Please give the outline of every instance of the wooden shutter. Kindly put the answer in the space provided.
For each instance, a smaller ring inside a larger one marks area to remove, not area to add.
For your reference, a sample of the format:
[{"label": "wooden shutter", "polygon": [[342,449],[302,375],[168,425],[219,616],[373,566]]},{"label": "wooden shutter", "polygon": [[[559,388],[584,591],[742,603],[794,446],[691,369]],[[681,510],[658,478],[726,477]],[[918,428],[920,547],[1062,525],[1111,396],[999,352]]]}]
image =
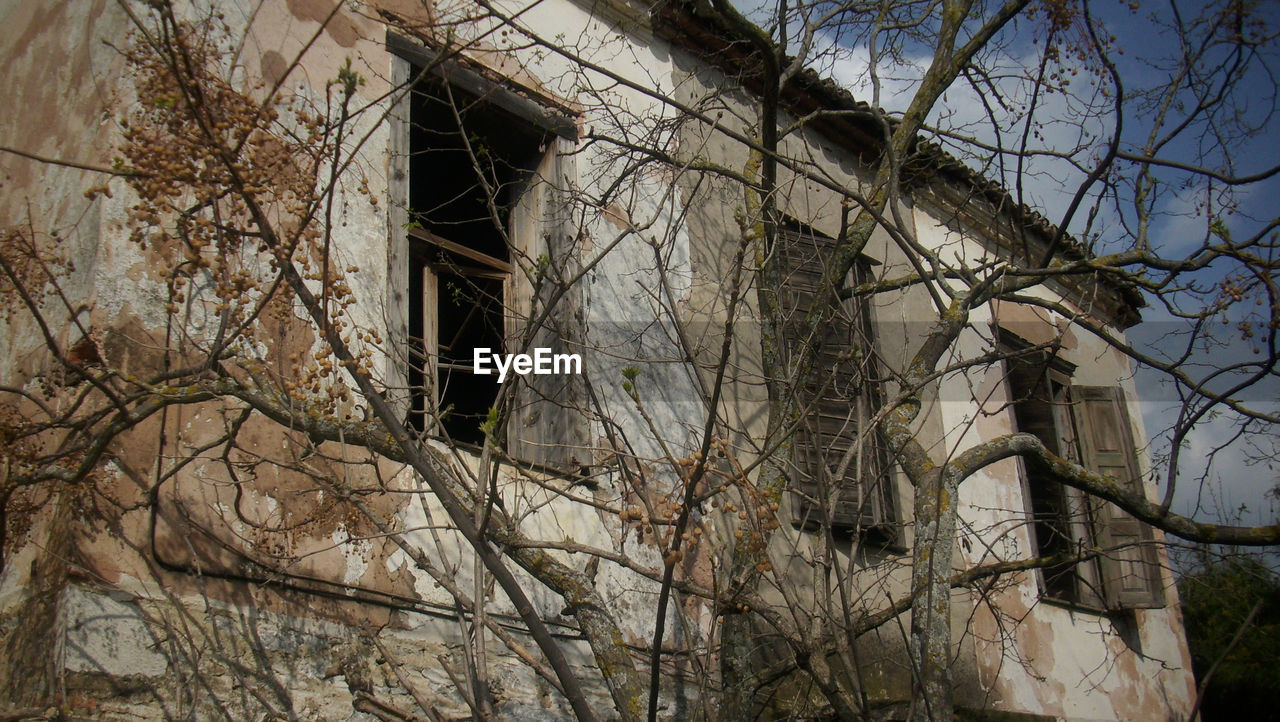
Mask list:
[{"label": "wooden shutter", "polygon": [[[1162,577],[1151,528],[1110,503],[1099,503],[1096,515],[1097,545],[1104,549],[1126,545],[1106,553],[1100,560],[1103,590],[1109,608],[1151,608],[1164,606]],[[1077,431],[1083,465],[1117,480],[1140,495],[1145,493],[1136,462],[1136,455],[1122,391],[1115,387],[1072,386],[1071,393],[1073,418]]]},{"label": "wooden shutter", "polygon": [[[821,329],[821,344],[811,371],[795,388],[803,414],[794,441],[793,489],[797,524],[809,527],[820,526],[825,515],[833,528],[844,530],[888,529],[892,514],[883,449],[870,422],[879,400],[875,385],[874,356],[869,312],[862,298],[845,301],[830,322]],[[832,240],[808,231],[779,229],[778,245],[787,275],[781,300],[786,318],[783,336],[789,350],[813,340],[803,337],[804,324],[832,251]],[[865,264],[858,263],[851,272],[850,283],[862,282],[869,274]]]},{"label": "wooden shutter", "polygon": [[[576,244],[577,235],[573,226],[567,188],[572,175],[573,141],[552,137],[549,148],[512,211],[511,234],[520,261],[508,289],[508,307],[511,311],[508,329],[509,349],[525,337],[528,325],[538,319],[555,294],[555,281],[571,278],[579,269]],[[576,472],[578,463],[587,463],[585,397],[580,375],[537,375],[531,374],[507,380],[521,384],[507,429],[507,452],[516,459]],[[576,285],[558,298],[551,311],[534,332],[529,348],[549,348],[556,354],[582,353],[582,348],[572,342],[582,339],[580,290]],[[539,258],[545,258],[549,263],[539,269]]]},{"label": "wooden shutter", "polygon": [[[1035,434],[1051,452],[1072,460],[1080,458],[1071,418],[1068,378],[1074,367],[1043,352],[1027,353],[1025,344],[1016,347],[1006,338],[1003,349],[1009,353],[1007,378],[1013,403],[1017,432]],[[1023,463],[1023,473],[1034,548],[1037,555],[1073,553],[1078,549],[1092,547],[1095,539],[1087,500],[1077,491],[1064,486],[1035,464]],[[1047,598],[1097,609],[1104,607],[1097,565],[1094,559],[1055,565],[1041,569],[1041,590]]]}]

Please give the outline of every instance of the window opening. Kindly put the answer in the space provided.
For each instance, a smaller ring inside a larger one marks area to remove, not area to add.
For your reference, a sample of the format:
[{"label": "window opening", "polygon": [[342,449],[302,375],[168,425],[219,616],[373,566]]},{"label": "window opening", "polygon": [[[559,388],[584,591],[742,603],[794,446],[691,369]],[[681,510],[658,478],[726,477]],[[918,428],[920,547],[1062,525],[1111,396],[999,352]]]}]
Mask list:
[{"label": "window opening", "polygon": [[[1162,581],[1151,529],[1112,504],[1102,502],[1054,480],[1045,470],[1023,461],[1023,472],[1035,555],[1046,556],[1103,550],[1102,555],[1042,568],[1042,591],[1046,598],[1095,609],[1126,609],[1163,606]],[[1069,384],[1073,366],[1045,351],[1033,350],[1030,345],[1002,333],[1002,345],[1007,355],[1007,378],[1017,431],[1034,434],[1051,452],[1112,477],[1139,493],[1144,493],[1122,393],[1118,387],[1081,386]]]},{"label": "window opening", "polygon": [[474,374],[474,349],[487,347],[493,353],[503,353],[511,333],[509,315],[513,253],[509,235],[513,212],[546,148],[545,134],[504,110],[433,78],[416,86],[410,96],[409,221],[410,364],[409,383],[414,391],[410,419],[416,429],[473,445],[484,441],[481,425],[499,396],[498,376]]},{"label": "window opening", "polygon": [[[1070,415],[1069,375],[1073,370],[1069,364],[1044,351],[1029,351],[1008,343],[1006,350],[1012,354],[1007,360],[1008,380],[1017,431],[1034,435],[1054,454],[1077,462],[1080,458]],[[1033,545],[1037,556],[1068,554],[1092,547],[1091,521],[1081,495],[1050,478],[1033,464],[1025,464],[1024,479],[1031,513]],[[1050,598],[1081,604],[1100,605],[1101,597],[1096,587],[1098,580],[1095,560],[1087,560],[1079,563],[1067,562],[1042,569],[1043,591]]]},{"label": "window opening", "polygon": [[[822,343],[810,373],[796,386],[803,415],[795,436],[793,493],[795,522],[803,528],[820,528],[825,519],[835,531],[846,533],[868,532],[886,542],[894,541],[890,477],[886,454],[871,419],[881,400],[869,304],[865,298],[846,299],[822,331]],[[785,347],[794,348],[809,341],[801,337],[808,312],[824,275],[834,240],[796,223],[779,229],[778,240],[786,274],[783,303]],[[849,286],[867,282],[871,277],[870,261],[858,260],[846,281]]]}]

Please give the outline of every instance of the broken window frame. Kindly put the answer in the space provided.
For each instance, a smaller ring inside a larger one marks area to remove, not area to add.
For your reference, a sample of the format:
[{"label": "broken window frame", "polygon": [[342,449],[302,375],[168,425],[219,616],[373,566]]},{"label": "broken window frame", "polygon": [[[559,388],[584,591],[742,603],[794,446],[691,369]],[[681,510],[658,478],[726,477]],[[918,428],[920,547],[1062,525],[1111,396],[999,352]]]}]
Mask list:
[{"label": "broken window frame", "polygon": [[[479,343],[466,347],[471,353],[456,353],[451,343],[461,338],[469,326],[481,325],[479,336],[488,336],[488,346],[494,353],[502,353],[507,346],[511,321],[507,312],[511,305],[511,263],[482,253],[419,228],[412,227],[406,230],[410,240],[410,274],[420,277],[420,292],[413,301],[420,304],[420,320],[410,332],[420,368],[422,391],[414,398],[415,412],[425,415],[418,427],[430,435],[445,436],[462,443],[473,443],[472,434],[480,431],[481,418],[460,425],[446,417],[459,411],[450,390],[451,382],[464,383],[462,379],[475,375],[471,359]],[[455,294],[474,300],[475,305],[459,323],[449,344],[441,337],[443,293]],[[494,381],[490,406],[501,391]],[[497,281],[500,291],[495,295],[487,282]],[[433,405],[429,409],[425,401],[435,396]],[[485,382],[473,379],[472,386]],[[450,288],[456,278],[459,287]]]},{"label": "broken window frame", "polygon": [[[388,32],[387,47],[406,64],[401,74],[416,80],[413,93],[465,99],[467,112],[504,123],[499,132],[491,134],[496,145],[519,143],[510,136],[539,139],[524,145],[529,152],[500,159],[508,164],[505,196],[501,198],[502,242],[469,243],[462,232],[424,226],[422,209],[414,207],[413,154],[433,149],[412,140],[416,120],[412,94],[403,102],[400,128],[410,139],[404,144],[406,201],[402,233],[409,307],[404,334],[409,363],[404,372],[410,388],[407,413],[411,423],[428,436],[455,436],[436,423],[440,411],[449,404],[441,373],[472,374],[472,347],[455,354],[452,368],[441,369],[439,354],[440,277],[447,275],[468,282],[462,292],[477,293],[482,299],[484,281],[501,281],[500,322],[495,312],[490,320],[492,353],[513,353],[544,345],[559,353],[577,332],[568,321],[580,292],[573,288],[560,295],[565,311],[554,307],[538,329],[528,329],[533,310],[549,291],[546,283],[534,283],[532,277],[566,278],[577,260],[570,239],[577,239],[566,217],[561,190],[572,173],[577,134],[576,122],[562,105],[509,83],[460,55],[445,56],[412,40]],[[504,384],[518,383],[504,437],[496,440],[512,459],[552,469],[573,469],[573,457],[585,444],[586,422],[576,404],[577,380],[536,377],[507,378]],[[476,418],[462,434],[478,442],[483,418]],[[551,259],[547,267],[534,269],[535,259]],[[501,250],[504,257],[485,252]]]},{"label": "broken window frame", "polygon": [[[1026,459],[1017,459],[1033,557],[1075,552],[1086,556],[1099,549],[1101,554],[1036,570],[1036,578],[1042,600],[1095,611],[1162,607],[1165,601],[1151,529],[1116,507],[1051,479]],[[1117,387],[1072,385],[1074,365],[1009,333],[999,333],[1013,429],[1035,435],[1052,453],[1130,484],[1130,488],[1145,494],[1138,470],[1135,447],[1122,391]]]}]

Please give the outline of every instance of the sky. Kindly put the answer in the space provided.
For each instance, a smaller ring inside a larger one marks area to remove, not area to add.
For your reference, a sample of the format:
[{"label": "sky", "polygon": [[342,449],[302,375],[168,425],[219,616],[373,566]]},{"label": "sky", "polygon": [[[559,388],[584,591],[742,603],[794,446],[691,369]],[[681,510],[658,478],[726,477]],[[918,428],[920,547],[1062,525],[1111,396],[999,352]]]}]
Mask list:
[{"label": "sky", "polygon": [[[1058,62],[1046,65],[1067,92],[1038,96],[1031,148],[1064,153],[1086,166],[1106,150],[1104,143],[1120,120],[1122,149],[1138,153],[1155,138],[1166,138],[1158,154],[1241,176],[1280,166],[1275,140],[1280,123],[1276,115],[1280,46],[1272,36],[1280,26],[1280,3],[1234,4],[1246,13],[1213,16],[1210,3],[1134,3],[1099,0],[1089,6],[1112,62],[1123,80],[1123,105],[1117,115],[1113,84],[1063,47]],[[1274,524],[1280,507],[1269,493],[1280,484],[1280,452],[1274,432],[1240,436],[1240,418],[1224,411],[1205,415],[1182,445],[1174,509],[1207,521]],[[1214,319],[1214,344],[1185,345],[1191,325],[1177,314],[1218,298],[1219,282],[1233,280],[1234,267],[1218,262],[1195,276],[1193,286],[1171,296],[1168,307],[1150,295],[1143,322],[1128,332],[1133,344],[1156,355],[1187,356],[1181,370],[1210,379],[1211,388],[1227,389],[1241,378],[1220,370],[1268,358],[1264,326],[1278,301],[1245,287],[1241,300]],[[1280,216],[1273,199],[1280,197],[1280,177],[1234,187],[1207,183],[1182,170],[1158,168],[1147,240],[1163,256],[1183,256],[1208,240],[1241,239],[1257,233]],[[998,50],[984,56],[991,76],[951,88],[929,118],[931,124],[987,144],[1016,144],[1030,100],[1026,70],[1038,68],[1044,53],[1045,22],[1023,19],[1011,24],[999,38]],[[1008,155],[1004,166],[974,157],[965,145],[940,137],[952,152],[1005,186],[1101,253],[1131,247],[1136,221],[1131,171],[1115,177],[1117,191],[1098,205],[1095,193],[1082,208],[1098,207],[1094,216],[1082,210],[1067,220],[1065,213],[1087,173],[1066,157],[1033,157],[1019,173]],[[904,109],[932,55],[928,44],[882,40],[880,47],[897,47],[899,58],[878,64],[879,94],[871,81],[869,39],[847,28],[816,35],[812,54],[815,66],[864,100],[874,101],[891,112]],[[1155,373],[1140,369],[1136,377],[1153,458],[1168,459],[1169,438],[1158,434],[1177,418],[1178,391]],[[1191,114],[1200,98],[1185,92],[1172,96],[1164,123],[1157,122],[1161,96],[1154,94],[1189,53],[1202,53],[1193,76],[1219,92],[1223,84],[1214,81],[1234,72],[1224,94],[1228,101],[1212,114]],[[1272,376],[1231,396],[1266,414],[1280,414],[1280,381]],[[1079,42],[1088,37],[1080,16],[1058,36]],[[1243,321],[1253,321],[1251,339],[1238,327]],[[1189,116],[1194,116],[1178,134],[1168,132]],[[1220,20],[1211,33],[1204,17]],[[1172,17],[1181,17],[1182,28],[1173,28]]]}]

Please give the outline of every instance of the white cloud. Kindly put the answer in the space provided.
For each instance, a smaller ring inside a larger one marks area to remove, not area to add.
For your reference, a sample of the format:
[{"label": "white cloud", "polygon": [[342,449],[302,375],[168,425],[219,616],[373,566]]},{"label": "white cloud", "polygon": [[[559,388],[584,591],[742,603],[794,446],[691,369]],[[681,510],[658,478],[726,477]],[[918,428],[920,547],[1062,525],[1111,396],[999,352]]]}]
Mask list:
[{"label": "white cloud", "polygon": [[[1027,144],[1032,151],[1066,154],[1071,157],[1029,156],[1020,170],[1011,154],[1004,157],[1005,168],[990,162],[991,154],[941,137],[949,151],[1015,193],[1020,180],[1024,200],[1059,225],[1075,193],[1102,152],[1114,124],[1113,102],[1080,74],[1073,78],[1072,93],[1042,95],[1036,98],[1034,131]],[[1248,510],[1237,522],[1270,524],[1276,522],[1277,504],[1267,493],[1277,486],[1278,474],[1271,459],[1280,459],[1277,439],[1264,435],[1238,436],[1239,417],[1222,413],[1205,417],[1187,436],[1180,459],[1174,510],[1212,521],[1227,521],[1243,504]],[[1033,48],[1021,56],[1005,58],[982,93],[963,80],[948,90],[929,117],[930,124],[955,135],[968,137],[983,145],[1017,149],[1021,143],[1033,85],[1025,76],[1040,63]],[[875,86],[870,69],[871,55],[867,46],[845,47],[825,36],[816,47],[814,66],[864,101],[876,103],[893,114],[906,108],[930,59],[923,55],[911,57],[891,68],[882,68]],[[1203,241],[1207,228],[1203,193],[1183,191],[1160,198],[1151,240],[1165,256],[1189,252]],[[1156,385],[1152,373],[1138,374],[1145,423],[1154,456],[1168,459],[1168,437],[1159,435],[1178,417],[1175,394]],[[1111,203],[1098,205],[1096,196],[1088,198],[1067,226],[1073,234],[1101,235],[1105,252],[1126,241],[1119,210]],[[1178,355],[1187,325],[1155,306],[1144,310],[1146,321],[1130,333],[1139,347]],[[1211,373],[1225,363],[1251,358],[1252,347],[1233,337],[1225,347],[1191,355],[1200,366],[1186,369],[1194,375]],[[1271,384],[1256,387],[1245,401],[1264,412],[1280,414],[1280,389]],[[1125,134],[1146,133],[1139,120],[1129,117]],[[1259,200],[1247,194],[1232,198],[1246,211]],[[1099,205],[1090,228],[1088,208]],[[1186,299],[1203,305],[1204,298]]]},{"label": "white cloud", "polygon": [[[1057,224],[1062,220],[1075,193],[1088,174],[1075,165],[1090,167],[1103,150],[1102,141],[1112,124],[1111,103],[1081,76],[1069,93],[1038,94],[1032,106],[1034,84],[1027,76],[1039,66],[1039,50],[1033,49],[1024,55],[1006,58],[989,68],[989,81],[978,88],[962,78],[945,92],[928,117],[928,124],[942,131],[938,138],[947,150],[990,178],[997,180]],[[856,98],[878,105],[892,113],[900,113],[907,107],[931,58],[927,55],[908,56],[900,62],[880,64],[874,80],[871,71],[871,54],[867,46],[842,47],[826,36],[815,44],[814,67],[846,87]],[[1089,214],[1078,211],[1067,227],[1074,233],[1084,233]],[[1027,130],[1027,153],[1019,166],[1018,159]],[[1101,221],[1110,227],[1112,210],[1105,209]],[[1009,151],[1000,156],[987,149],[999,147]],[[1028,130],[1026,116],[1034,111],[1034,122]]]},{"label": "white cloud", "polygon": [[[1278,486],[1276,438],[1253,433],[1242,436],[1240,432],[1240,418],[1229,412],[1206,417],[1185,438],[1180,455],[1172,510],[1205,521],[1225,523],[1272,524],[1277,521],[1277,501],[1269,493]],[[1177,407],[1166,402],[1154,401],[1143,404],[1146,425],[1150,434],[1160,431],[1177,417]],[[1166,432],[1152,441],[1153,452],[1160,458],[1167,458],[1171,443]],[[1280,403],[1262,404],[1262,410],[1280,414]],[[1160,469],[1160,492],[1164,494],[1167,466]]]}]

